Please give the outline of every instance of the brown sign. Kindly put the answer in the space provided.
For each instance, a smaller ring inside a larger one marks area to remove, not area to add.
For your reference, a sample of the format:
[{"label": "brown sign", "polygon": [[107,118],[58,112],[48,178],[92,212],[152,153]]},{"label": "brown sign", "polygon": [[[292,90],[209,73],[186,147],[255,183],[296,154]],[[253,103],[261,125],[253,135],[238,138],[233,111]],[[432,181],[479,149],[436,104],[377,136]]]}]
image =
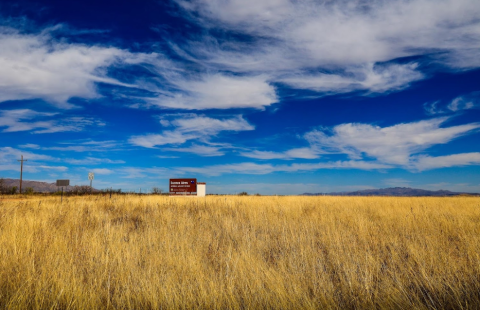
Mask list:
[{"label": "brown sign", "polygon": [[197,191],[197,180],[193,178],[194,179],[190,178],[191,179],[170,179],[169,188],[170,195],[195,195]]},{"label": "brown sign", "polygon": [[69,180],[57,180],[56,182],[56,186],[69,186]]}]

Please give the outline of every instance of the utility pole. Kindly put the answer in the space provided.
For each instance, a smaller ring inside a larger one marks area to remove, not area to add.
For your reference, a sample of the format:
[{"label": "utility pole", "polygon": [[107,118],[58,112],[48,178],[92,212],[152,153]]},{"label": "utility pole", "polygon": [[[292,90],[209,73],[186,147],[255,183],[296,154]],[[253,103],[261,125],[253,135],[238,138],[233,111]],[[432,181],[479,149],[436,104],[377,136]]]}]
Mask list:
[{"label": "utility pole", "polygon": [[28,160],[24,159],[26,160],[23,159],[23,155],[21,155],[21,160],[16,160],[20,162],[21,162],[21,166],[20,181],[20,195],[22,192],[22,184],[23,168],[23,162]]}]

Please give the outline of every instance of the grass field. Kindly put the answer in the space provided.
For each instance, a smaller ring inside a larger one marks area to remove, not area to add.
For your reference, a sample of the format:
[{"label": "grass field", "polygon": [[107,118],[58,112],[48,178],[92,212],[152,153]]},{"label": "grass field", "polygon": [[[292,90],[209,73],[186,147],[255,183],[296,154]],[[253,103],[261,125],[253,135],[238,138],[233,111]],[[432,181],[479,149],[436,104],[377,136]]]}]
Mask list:
[{"label": "grass field", "polygon": [[58,197],[34,197],[23,200],[0,200],[0,308],[65,309],[125,308],[132,309],[156,308],[163,309],[191,308],[220,309],[373,309],[476,309],[480,308],[480,199],[472,197],[446,198],[316,197],[244,197],[222,196],[199,198],[173,198],[162,196],[89,196],[64,198],[62,205]]}]

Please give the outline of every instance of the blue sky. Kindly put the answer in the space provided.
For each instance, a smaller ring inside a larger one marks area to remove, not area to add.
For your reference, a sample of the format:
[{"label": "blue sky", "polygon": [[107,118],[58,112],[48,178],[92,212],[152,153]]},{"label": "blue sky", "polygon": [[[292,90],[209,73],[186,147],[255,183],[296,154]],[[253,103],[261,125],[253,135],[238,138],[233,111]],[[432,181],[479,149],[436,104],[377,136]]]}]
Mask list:
[{"label": "blue sky", "polygon": [[53,182],[57,179],[71,179],[71,184],[88,185],[88,171],[95,172],[94,187],[149,191],[154,186],[167,190],[169,178],[194,177],[207,183],[207,193],[225,193],[298,194],[306,192],[327,192],[403,186],[437,190],[480,192],[480,4],[477,0],[357,1],[265,0],[80,1],[20,1],[0,2],[0,177],[19,178],[19,156],[25,156],[24,179]]}]

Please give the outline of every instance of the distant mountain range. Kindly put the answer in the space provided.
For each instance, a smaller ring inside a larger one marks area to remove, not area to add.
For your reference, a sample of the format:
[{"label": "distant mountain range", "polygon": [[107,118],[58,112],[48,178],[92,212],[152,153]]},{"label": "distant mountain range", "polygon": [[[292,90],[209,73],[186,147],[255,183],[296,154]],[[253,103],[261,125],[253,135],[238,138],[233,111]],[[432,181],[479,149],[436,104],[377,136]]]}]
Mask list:
[{"label": "distant mountain range", "polygon": [[[22,189],[23,193],[28,187],[32,187],[35,192],[43,193],[56,192],[62,189],[61,187],[57,187],[55,183],[50,183],[44,182],[34,181],[22,180]],[[8,179],[6,178],[2,180],[4,181],[3,187],[10,187],[17,186],[18,189],[20,184],[19,179]],[[63,188],[65,192],[73,191],[77,191],[81,188],[87,185],[79,186],[67,186]],[[95,188],[93,191],[97,191]]]},{"label": "distant mountain range", "polygon": [[391,188],[377,189],[372,189],[362,190],[350,192],[342,192],[320,193],[305,193],[301,195],[314,196],[322,195],[345,196],[405,196],[403,197],[412,196],[442,196],[440,197],[448,196],[469,195],[480,196],[480,193],[474,193],[454,192],[446,190],[441,190],[435,191],[419,189],[404,187],[395,187]]}]

